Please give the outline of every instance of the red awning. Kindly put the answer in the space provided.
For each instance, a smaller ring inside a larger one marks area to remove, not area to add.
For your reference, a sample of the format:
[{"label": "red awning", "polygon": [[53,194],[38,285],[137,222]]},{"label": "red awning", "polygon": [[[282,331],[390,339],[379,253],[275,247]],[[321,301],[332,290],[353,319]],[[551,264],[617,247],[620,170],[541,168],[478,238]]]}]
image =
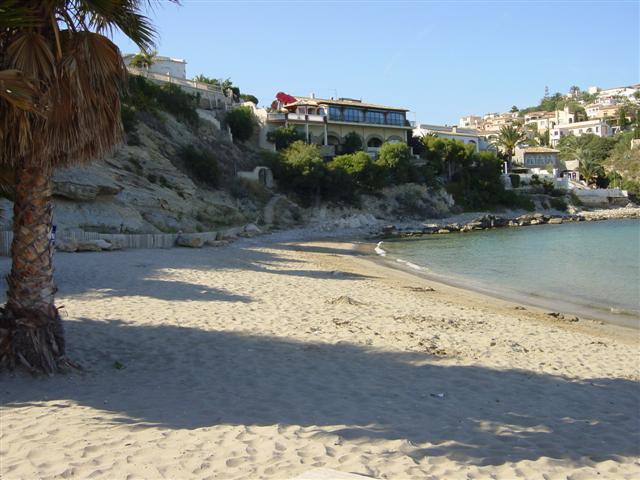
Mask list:
[{"label": "red awning", "polygon": [[286,105],[287,104],[293,103],[297,101],[297,98],[287,94],[283,92],[278,92],[276,95],[276,99],[282,103]]}]

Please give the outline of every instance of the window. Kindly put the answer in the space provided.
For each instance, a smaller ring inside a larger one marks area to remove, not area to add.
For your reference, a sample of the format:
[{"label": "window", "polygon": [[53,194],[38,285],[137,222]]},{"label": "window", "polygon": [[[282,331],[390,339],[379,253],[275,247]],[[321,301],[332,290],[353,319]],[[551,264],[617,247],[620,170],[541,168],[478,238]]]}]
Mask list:
[{"label": "window", "polygon": [[344,108],[344,121],[353,122],[364,122],[364,114],[363,110],[352,108]]},{"label": "window", "polygon": [[380,124],[384,124],[384,113],[379,111],[367,111],[366,114],[366,123]]},{"label": "window", "polygon": [[387,124],[394,125],[404,126],[405,122],[405,114],[403,113],[394,112],[390,112],[388,113],[387,114]]},{"label": "window", "polygon": [[329,118],[333,120],[342,120],[342,112],[341,108],[332,106],[330,106],[329,109]]}]

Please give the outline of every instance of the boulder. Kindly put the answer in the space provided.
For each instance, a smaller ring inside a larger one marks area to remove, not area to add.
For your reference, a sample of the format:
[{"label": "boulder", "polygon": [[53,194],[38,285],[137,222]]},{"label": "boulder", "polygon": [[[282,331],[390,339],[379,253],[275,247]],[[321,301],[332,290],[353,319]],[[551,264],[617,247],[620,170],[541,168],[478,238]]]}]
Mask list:
[{"label": "boulder", "polygon": [[446,229],[440,229],[435,233],[442,234],[446,234],[450,233],[450,230]]},{"label": "boulder", "polygon": [[200,236],[196,234],[182,234],[177,237],[176,241],[176,245],[179,246],[191,248],[201,248],[204,244],[204,239]]},{"label": "boulder", "polygon": [[562,224],[563,222],[563,218],[559,217],[552,217],[554,218],[550,218],[547,223],[550,224]]},{"label": "boulder", "polygon": [[422,233],[427,234],[432,234],[437,232],[440,228],[440,226],[436,224],[423,224],[422,229]]},{"label": "boulder", "polygon": [[114,250],[119,250],[125,248],[126,244],[125,240],[122,238],[113,238],[105,241],[108,243],[108,247],[104,247],[103,250],[113,251]]},{"label": "boulder", "polygon": [[81,252],[84,251],[98,251],[107,250],[111,248],[111,244],[105,240],[101,239],[95,240],[83,240],[77,242],[77,251]]},{"label": "boulder", "polygon": [[250,224],[245,225],[244,230],[245,232],[258,233],[262,233],[262,231],[259,227],[252,223],[248,223]]},{"label": "boulder", "polygon": [[56,239],[55,243],[55,247],[57,251],[64,252],[75,252],[78,248],[78,244],[76,240],[70,240]]}]

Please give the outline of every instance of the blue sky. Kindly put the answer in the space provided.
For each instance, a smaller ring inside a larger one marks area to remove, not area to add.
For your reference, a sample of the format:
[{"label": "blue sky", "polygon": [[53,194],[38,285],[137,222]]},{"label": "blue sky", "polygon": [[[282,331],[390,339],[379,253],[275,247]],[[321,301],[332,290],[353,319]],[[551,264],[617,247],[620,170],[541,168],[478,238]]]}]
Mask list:
[{"label": "blue sky", "polygon": [[[427,123],[457,123],[459,116],[507,110],[514,104],[521,107],[537,104],[547,85],[551,92],[566,92],[571,85],[608,87],[640,83],[640,1],[600,1],[475,2],[379,1],[233,2],[202,0],[182,0],[180,7],[167,2],[149,12],[159,32],[158,48],[159,54],[187,59],[187,77],[202,74],[217,78],[229,78],[245,92],[257,95],[261,105],[268,105],[279,90],[292,94],[361,98],[366,101],[410,108],[409,119]],[[124,53],[137,52],[136,47],[121,34],[113,37]]]}]

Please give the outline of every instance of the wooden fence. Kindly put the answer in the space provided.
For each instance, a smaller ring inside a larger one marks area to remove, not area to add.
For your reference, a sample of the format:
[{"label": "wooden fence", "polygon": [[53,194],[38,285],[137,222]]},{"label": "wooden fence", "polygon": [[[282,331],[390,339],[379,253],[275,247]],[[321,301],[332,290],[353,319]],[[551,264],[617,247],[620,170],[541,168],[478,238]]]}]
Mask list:
[{"label": "wooden fence", "polygon": [[[108,234],[93,232],[64,231],[57,234],[57,239],[64,240],[74,240],[79,241],[103,239],[107,241],[116,241],[124,248],[169,248],[173,247],[179,234]],[[13,234],[11,231],[0,231],[0,256],[10,256],[10,251]],[[217,232],[198,232],[197,235],[207,241],[216,239]]]}]

